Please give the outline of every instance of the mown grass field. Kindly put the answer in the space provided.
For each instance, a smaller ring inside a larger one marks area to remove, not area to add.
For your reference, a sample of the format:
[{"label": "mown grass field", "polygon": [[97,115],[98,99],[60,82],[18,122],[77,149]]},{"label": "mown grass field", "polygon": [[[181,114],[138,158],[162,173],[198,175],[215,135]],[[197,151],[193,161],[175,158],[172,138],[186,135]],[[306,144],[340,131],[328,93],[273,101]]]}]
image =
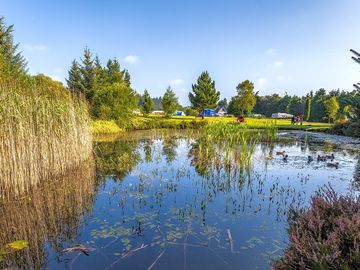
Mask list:
[{"label": "mown grass field", "polygon": [[116,124],[114,121],[96,120],[92,122],[91,131],[92,129],[93,134],[111,134],[120,132],[126,130],[139,130],[172,128],[175,129],[198,128],[209,123],[225,123],[241,125],[245,128],[252,129],[263,129],[271,127],[281,130],[297,130],[320,131],[324,131],[331,128],[331,124],[316,122],[303,122],[303,126],[299,124],[295,125],[291,125],[291,121],[288,119],[278,119],[264,118],[260,119],[254,118],[246,118],[244,123],[237,123],[236,117],[207,117],[203,119],[199,117],[189,116],[174,116],[170,118],[164,118],[163,116],[155,115],[146,116],[134,116],[126,121],[121,121]]}]

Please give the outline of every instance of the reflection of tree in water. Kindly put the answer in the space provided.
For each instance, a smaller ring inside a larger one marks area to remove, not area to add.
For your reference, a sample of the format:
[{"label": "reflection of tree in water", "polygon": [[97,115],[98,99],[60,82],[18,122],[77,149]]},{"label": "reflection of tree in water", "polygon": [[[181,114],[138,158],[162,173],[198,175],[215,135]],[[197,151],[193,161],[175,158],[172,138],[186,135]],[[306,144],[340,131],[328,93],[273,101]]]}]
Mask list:
[{"label": "reflection of tree in water", "polygon": [[114,142],[103,142],[95,144],[95,155],[97,178],[100,181],[104,181],[106,177],[111,176],[115,180],[121,180],[130,173],[133,169],[141,160],[141,158],[138,147],[140,142],[136,140],[119,140]]},{"label": "reflection of tree in water", "polygon": [[176,148],[178,147],[176,138],[175,138],[169,137],[171,138],[164,138],[162,142],[163,147],[162,148],[162,152],[163,154],[166,158],[167,163],[169,163],[173,162],[176,158],[177,154],[176,152]]},{"label": "reflection of tree in water", "polygon": [[0,250],[8,250],[7,244],[19,240],[25,240],[29,242],[29,247],[20,251],[12,252],[2,257],[4,261],[2,266],[11,268],[32,269],[46,268],[46,251],[45,242],[47,241],[58,255],[63,248],[63,243],[72,243],[78,236],[78,228],[82,223],[83,215],[91,210],[94,202],[95,178],[95,174],[93,161],[88,161],[79,168],[60,179],[52,179],[38,187],[20,199],[9,202],[0,203]]},{"label": "reflection of tree in water", "polygon": [[144,158],[145,162],[152,162],[152,145],[153,143],[151,139],[147,139],[143,141],[143,146]]}]

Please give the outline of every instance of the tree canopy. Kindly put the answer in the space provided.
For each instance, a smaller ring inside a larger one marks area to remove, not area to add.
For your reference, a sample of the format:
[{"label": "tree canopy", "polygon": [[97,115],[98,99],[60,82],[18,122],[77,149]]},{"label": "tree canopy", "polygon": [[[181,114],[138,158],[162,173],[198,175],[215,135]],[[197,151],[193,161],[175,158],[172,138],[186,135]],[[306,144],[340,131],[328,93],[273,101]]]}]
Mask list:
[{"label": "tree canopy", "polygon": [[200,112],[204,109],[209,108],[216,108],[220,97],[220,92],[216,90],[215,83],[211,78],[208,72],[206,71],[201,73],[197,80],[197,83],[192,85],[192,92],[190,92],[188,96],[190,101],[192,105],[192,108]]},{"label": "tree canopy", "polygon": [[179,106],[178,99],[176,96],[176,95],[170,86],[169,86],[165,92],[165,93],[162,99],[162,106],[166,116],[170,116],[173,115],[178,108]]}]

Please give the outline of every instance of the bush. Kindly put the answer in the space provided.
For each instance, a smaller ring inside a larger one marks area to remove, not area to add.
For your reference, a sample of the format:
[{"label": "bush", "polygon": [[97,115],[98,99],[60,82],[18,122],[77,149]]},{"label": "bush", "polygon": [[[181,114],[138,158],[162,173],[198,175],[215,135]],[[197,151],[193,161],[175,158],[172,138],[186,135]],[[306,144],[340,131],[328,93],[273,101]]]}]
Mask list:
[{"label": "bush", "polygon": [[94,134],[115,134],[120,132],[123,131],[113,120],[96,120],[91,123],[91,132]]},{"label": "bush", "polygon": [[350,196],[338,196],[331,187],[326,187],[312,197],[310,209],[297,211],[291,209],[289,217],[290,224],[289,231],[290,244],[286,250],[283,257],[273,263],[273,269],[360,269],[360,197],[354,198]]}]

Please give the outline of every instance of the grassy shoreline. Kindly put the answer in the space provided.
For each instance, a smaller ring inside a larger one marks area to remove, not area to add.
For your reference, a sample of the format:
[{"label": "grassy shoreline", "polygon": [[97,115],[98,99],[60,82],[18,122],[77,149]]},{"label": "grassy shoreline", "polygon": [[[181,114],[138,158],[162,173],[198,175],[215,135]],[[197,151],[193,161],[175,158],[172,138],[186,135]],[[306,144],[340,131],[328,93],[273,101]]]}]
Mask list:
[{"label": "grassy shoreline", "polygon": [[109,134],[117,134],[125,131],[136,130],[167,129],[196,129],[204,126],[208,124],[224,123],[236,125],[240,125],[245,129],[262,129],[275,128],[279,130],[294,130],[317,131],[321,131],[321,132],[329,130],[332,126],[331,124],[315,122],[304,122],[303,125],[291,125],[291,121],[287,119],[278,119],[262,118],[264,119],[247,118],[245,123],[237,123],[236,118],[234,117],[224,117],[208,118],[202,119],[198,117],[187,116],[185,117],[175,116],[171,118],[165,118],[161,116],[151,115],[149,116],[134,116],[126,122],[117,123],[112,120],[107,121],[105,120],[94,120],[91,124],[91,130],[94,135]]}]

